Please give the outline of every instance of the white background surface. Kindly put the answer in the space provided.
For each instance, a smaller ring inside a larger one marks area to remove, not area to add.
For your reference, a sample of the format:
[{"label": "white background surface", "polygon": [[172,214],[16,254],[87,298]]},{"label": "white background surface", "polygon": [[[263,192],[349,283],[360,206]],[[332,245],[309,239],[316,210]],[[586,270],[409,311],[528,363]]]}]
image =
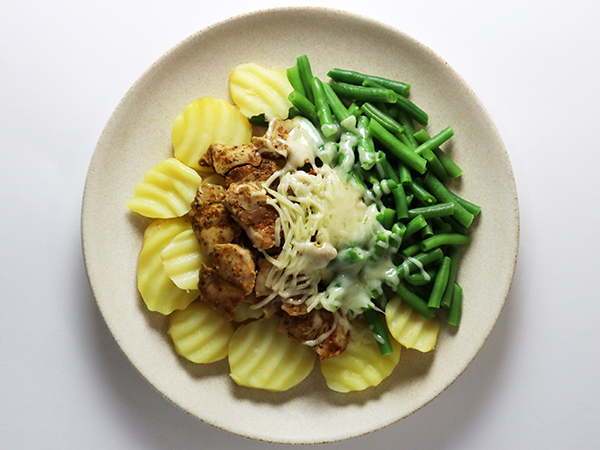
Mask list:
[{"label": "white background surface", "polygon": [[[80,240],[80,209],[88,164],[107,119],[129,87],[157,58],[187,36],[215,22],[260,7],[318,4],[314,2],[213,2],[209,7],[198,1],[122,0],[84,1],[0,0],[0,290],[2,326],[0,333],[0,448],[15,449],[273,449],[285,446],[249,441],[201,423],[167,402],[135,371],[112,339],[97,308],[86,277]],[[600,191],[596,179],[599,172],[600,74],[600,3],[589,1],[444,1],[376,3],[346,0],[344,8],[395,26],[432,48],[466,79],[491,113],[505,141],[515,172],[521,212],[521,244],[514,282],[502,314],[486,345],[465,373],[432,403],[400,422],[363,438],[320,446],[324,449],[600,449],[600,348],[598,344],[600,241]],[[337,6],[335,1],[320,1],[321,6]]]}]

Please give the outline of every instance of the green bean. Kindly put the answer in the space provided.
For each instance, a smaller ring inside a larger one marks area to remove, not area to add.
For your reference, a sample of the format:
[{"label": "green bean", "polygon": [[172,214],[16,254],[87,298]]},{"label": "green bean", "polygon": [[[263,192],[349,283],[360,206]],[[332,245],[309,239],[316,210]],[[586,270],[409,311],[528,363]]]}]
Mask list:
[{"label": "green bean", "polygon": [[424,184],[437,199],[440,202],[453,202],[455,205],[455,210],[453,217],[462,225],[468,228],[471,224],[474,218],[473,214],[467,211],[457,200],[456,202],[453,195],[429,170],[424,178]]},{"label": "green bean", "polygon": [[297,58],[297,65],[299,72],[300,79],[304,88],[304,92],[307,99],[314,103],[315,101],[313,94],[312,85],[312,79],[314,78],[309,60],[308,59],[307,55],[303,55]]},{"label": "green bean", "polygon": [[357,120],[355,116],[348,113],[347,109],[336,94],[328,83],[321,83],[331,110],[342,126],[345,129],[349,131],[356,131],[356,126]]},{"label": "green bean", "polygon": [[429,220],[431,220],[432,224],[438,233],[447,233],[452,231],[453,227],[447,222],[442,218],[438,217],[433,217]]},{"label": "green bean", "polygon": [[357,119],[357,122],[362,116],[362,112],[360,108],[356,103],[352,103],[348,108],[348,112],[350,115],[354,115]]},{"label": "green bean", "polygon": [[417,273],[409,275],[406,279],[407,283],[413,286],[425,286],[430,284],[436,277],[438,273],[438,269],[435,267],[431,267],[427,269],[426,273]]},{"label": "green bean", "polygon": [[398,175],[387,158],[387,157],[384,151],[379,151],[375,154],[377,155],[376,165],[376,169],[381,178],[387,178],[393,180],[397,184],[401,182]]},{"label": "green bean", "polygon": [[417,180],[413,180],[413,182],[406,185],[407,191],[412,192],[419,201],[426,205],[433,205],[437,203],[436,197],[426,190]]},{"label": "green bean", "polygon": [[471,235],[465,235],[457,233],[446,233],[442,234],[438,234],[426,239],[421,242],[421,247],[422,251],[428,251],[434,248],[439,247],[443,245],[467,245],[471,243],[472,239]]},{"label": "green bean", "polygon": [[[441,260],[444,255],[443,251],[439,247],[429,252],[423,252],[406,259],[402,264],[396,267],[396,273],[400,278],[410,275],[414,270],[419,269],[438,260]],[[406,233],[405,236],[406,239]]]},{"label": "green bean", "polygon": [[390,132],[397,136],[404,132],[404,129],[398,122],[371,103],[366,102],[360,107],[363,112],[368,118],[373,119],[377,121],[385,128]]},{"label": "green bean", "polygon": [[378,345],[382,356],[386,356],[392,354],[393,350],[386,326],[382,318],[382,314],[372,309],[367,309],[362,314],[369,326],[369,328]]},{"label": "green bean", "polygon": [[[301,116],[303,115],[302,113],[297,107],[293,106],[291,107],[290,107],[288,111],[288,115],[287,119],[289,119],[293,118],[297,116]],[[263,124],[263,125],[267,126],[268,124],[269,123],[265,120]],[[264,116],[264,114],[261,114],[261,116]]]},{"label": "green bean", "polygon": [[308,118],[315,126],[319,126],[319,121],[315,106],[307,97],[298,91],[292,91],[288,97],[289,101],[297,108],[301,111],[302,115]]},{"label": "green bean", "polygon": [[408,208],[406,200],[406,196],[402,184],[398,184],[392,191],[393,196],[396,208],[396,215],[397,219],[405,219],[409,218],[408,213]]},{"label": "green bean", "polygon": [[331,78],[335,80],[357,85],[360,85],[366,79],[370,79],[385,87],[405,96],[409,94],[410,87],[411,86],[405,83],[381,77],[367,75],[353,71],[334,68],[329,71],[327,75]]},{"label": "green bean", "polygon": [[462,298],[463,290],[458,284],[454,283],[454,287],[453,292],[452,301],[449,308],[447,318],[447,323],[452,326],[459,326],[461,320],[462,312]]},{"label": "green bean", "polygon": [[366,256],[366,251],[359,247],[350,247],[344,249],[340,251],[334,261],[338,263],[347,264],[352,264],[360,262],[364,260]]},{"label": "green bean", "polygon": [[465,199],[459,196],[455,193],[451,191],[450,192],[457,201],[468,211],[475,216],[479,214],[481,211],[481,207],[472,203]]},{"label": "green bean", "polygon": [[[408,115],[424,126],[428,124],[428,115],[420,108],[412,102],[405,97],[401,95],[396,94],[396,101],[389,101],[386,103],[395,103],[399,109],[400,109]],[[366,87],[375,88],[382,88],[383,86],[372,79],[367,78],[362,82],[362,86]]]},{"label": "green bean", "polygon": [[337,133],[338,129],[337,125],[333,120],[332,114],[321,80],[316,77],[314,77],[311,83],[312,90],[315,102],[315,106],[320,125],[321,130],[326,137],[330,137]]},{"label": "green bean", "polygon": [[412,181],[412,176],[410,172],[410,169],[405,165],[399,162],[398,166],[398,170],[400,182],[403,186],[407,186],[408,184],[412,184],[413,180]]},{"label": "green bean", "polygon": [[428,306],[431,308],[439,308],[441,304],[442,298],[447,287],[451,263],[450,257],[444,256],[435,279],[431,293],[428,302]]},{"label": "green bean", "polygon": [[421,207],[410,209],[408,212],[408,218],[411,219],[421,214],[425,219],[430,219],[434,217],[440,217],[452,215],[454,213],[455,209],[454,203],[450,202],[445,203],[440,203],[428,206]]},{"label": "green bean", "polygon": [[339,96],[343,98],[361,101],[368,101],[377,102],[381,101],[387,103],[394,103],[399,96],[394,91],[383,88],[373,88],[349,84],[341,82],[333,82],[331,85],[333,89]]},{"label": "green bean", "polygon": [[358,123],[359,141],[358,140],[357,151],[361,167],[365,170],[369,170],[376,164],[376,155],[373,140],[368,131],[369,119],[365,116],[361,116]]},{"label": "green bean", "polygon": [[422,215],[418,215],[410,221],[407,225],[407,229],[405,235],[405,239],[407,239],[427,225],[427,223],[425,219]]},{"label": "green bean", "polygon": [[451,263],[447,287],[442,298],[441,307],[446,308],[450,307],[453,300],[454,290],[454,284],[456,283],[459,266],[461,255],[460,249],[458,247],[450,246],[447,250],[447,255],[451,258]]},{"label": "green bean", "polygon": [[469,228],[465,227],[459,223],[451,216],[446,216],[441,219],[450,227],[450,231],[452,231],[465,235],[469,234]]},{"label": "green bean", "polygon": [[430,319],[434,317],[434,313],[428,306],[426,301],[410,290],[402,280],[400,280],[397,288],[396,292],[401,299],[403,301],[426,318]]},{"label": "green bean", "polygon": [[403,134],[406,138],[410,147],[414,148],[418,148],[418,143],[414,136],[415,132],[414,126],[411,119],[406,115],[403,111],[397,110],[397,120],[402,126],[405,130]]},{"label": "green bean", "polygon": [[294,66],[287,69],[286,74],[287,72],[287,77],[294,90],[299,91],[302,95],[306,96],[306,93],[304,89],[304,85],[302,83],[298,66]]},{"label": "green bean", "polygon": [[427,222],[426,226],[421,229],[420,231],[420,235],[422,239],[426,239],[433,236],[434,235],[433,228],[430,222]]},{"label": "green bean", "polygon": [[462,173],[462,169],[446,154],[441,150],[441,149],[437,148],[432,151],[437,157],[440,162],[443,166],[447,173],[449,177],[454,178],[458,178]]},{"label": "green bean", "polygon": [[403,256],[408,257],[412,257],[421,252],[420,242],[418,242],[403,249],[401,253]]},{"label": "green bean", "polygon": [[[436,176],[442,183],[446,183],[449,179],[449,175],[447,174],[446,170],[436,155],[432,150],[428,149],[424,149],[421,154],[428,162],[428,167],[433,171]],[[419,144],[423,143],[430,139],[429,135],[423,128],[414,134],[414,137]]]},{"label": "green bean", "polygon": [[448,140],[454,135],[454,131],[451,127],[447,127],[436,135],[432,137],[423,143],[419,145],[415,151],[419,155],[427,149],[432,151],[440,146],[440,145]]},{"label": "green bean", "polygon": [[392,226],[391,230],[391,234],[389,238],[390,246],[394,253],[396,253],[400,247],[402,243],[403,237],[406,230],[406,226],[401,222],[397,222]]},{"label": "green bean", "polygon": [[381,213],[377,215],[377,219],[386,229],[391,230],[392,226],[394,225],[394,221],[396,216],[396,210],[389,208],[385,208]]},{"label": "green bean", "polygon": [[426,173],[426,160],[407,147],[396,137],[388,131],[380,124],[372,118],[369,123],[369,131],[373,137],[377,139],[386,148],[404,164],[422,174]]}]

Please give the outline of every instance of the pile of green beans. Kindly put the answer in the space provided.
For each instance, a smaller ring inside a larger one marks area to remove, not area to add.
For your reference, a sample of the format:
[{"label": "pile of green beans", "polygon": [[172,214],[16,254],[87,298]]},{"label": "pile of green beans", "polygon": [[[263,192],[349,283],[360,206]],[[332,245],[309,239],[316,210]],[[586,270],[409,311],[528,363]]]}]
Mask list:
[{"label": "pile of green beans", "polygon": [[[365,189],[364,201],[368,204],[375,202],[379,210],[378,220],[396,238],[393,259],[395,273],[390,273],[386,290],[372,293],[374,308],[363,312],[384,356],[392,352],[383,315],[388,296],[396,294],[407,304],[426,318],[437,316],[452,326],[459,327],[462,311],[462,289],[458,282],[458,270],[461,257],[461,248],[471,243],[471,227],[481,208],[452,192],[447,185],[462,175],[462,170],[440,147],[455,134],[450,126],[431,136],[425,129],[429,121],[428,114],[407,98],[411,87],[406,83],[350,70],[333,68],[327,74],[331,81],[325,82],[314,76],[307,55],[297,57],[297,65],[287,70],[288,78],[294,90],[288,97],[292,105],[290,116],[301,115],[309,119],[324,134],[331,161],[347,172],[348,181],[354,181]],[[362,261],[369,254],[379,258],[383,247],[377,247],[389,237],[379,232],[375,247],[367,251],[352,247],[341,253],[339,260]],[[351,134],[355,136],[354,158],[348,155],[348,138]],[[341,141],[346,143],[337,158],[331,155],[331,148],[340,148]]]}]

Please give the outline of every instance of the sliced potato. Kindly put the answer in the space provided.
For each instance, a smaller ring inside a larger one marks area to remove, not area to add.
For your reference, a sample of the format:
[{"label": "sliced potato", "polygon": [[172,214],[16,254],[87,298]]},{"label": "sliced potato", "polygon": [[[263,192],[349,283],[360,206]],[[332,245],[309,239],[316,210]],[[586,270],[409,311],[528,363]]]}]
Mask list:
[{"label": "sliced potato", "polygon": [[176,310],[184,309],[198,297],[198,291],[185,291],[176,286],[165,271],[161,257],[163,251],[179,233],[192,228],[190,223],[185,217],[169,219],[158,219],[151,223],[145,231],[142,248],[138,258],[137,275],[138,289],[146,305],[150,311],[155,311],[165,315],[169,315]]},{"label": "sliced potato", "polygon": [[407,348],[413,348],[423,352],[427,352],[434,349],[436,343],[441,321],[435,317],[431,319],[427,319],[408,305],[402,302],[400,298],[396,296],[388,302],[385,313],[388,329],[393,338]]},{"label": "sliced potato", "polygon": [[285,120],[288,116],[289,110],[292,105],[288,98],[293,89],[284,70],[278,67],[266,68],[254,63],[238,65],[230,74],[229,83],[231,96],[234,102],[245,116],[249,118],[257,115],[264,114],[267,121],[276,118]]},{"label": "sliced potato", "polygon": [[165,270],[170,279],[181,289],[186,290],[198,290],[199,274],[200,269],[203,263],[208,264],[210,258],[201,250],[197,237],[192,229],[187,229],[174,237],[170,244],[165,247],[160,256]]},{"label": "sliced potato", "polygon": [[279,322],[279,317],[272,317],[262,319],[240,326],[232,338],[229,347],[229,361],[232,378],[238,385],[274,391],[283,391],[289,389],[303,381],[309,374],[313,368],[316,357],[316,352],[299,342],[289,339],[277,330]]},{"label": "sliced potato", "polygon": [[126,203],[130,209],[146,217],[155,218],[171,218],[183,216],[189,212],[201,179],[197,172],[174,158],[170,158],[161,162],[145,174],[143,181],[135,189],[135,197]]},{"label": "sliced potato", "polygon": [[175,119],[171,134],[175,157],[188,166],[196,170],[204,172],[210,172],[208,168],[199,166],[199,161],[212,143],[235,145],[249,143],[252,135],[251,125],[246,117],[240,112],[239,108],[222,99],[214,99],[210,97],[204,97],[189,104],[182,113]]},{"label": "sliced potato", "polygon": [[357,323],[356,329],[352,332],[348,348],[341,354],[321,362],[321,369],[329,388],[335,391],[344,393],[352,391],[360,391],[372,386],[377,386],[392,373],[400,360],[401,346],[392,339],[393,354],[382,356],[374,338],[368,334],[368,327],[362,323]]},{"label": "sliced potato", "polygon": [[190,304],[186,309],[174,312],[170,315],[168,332],[178,354],[195,363],[211,363],[225,358],[228,353],[229,342],[235,331],[235,327],[219,313],[203,301],[199,300]]}]

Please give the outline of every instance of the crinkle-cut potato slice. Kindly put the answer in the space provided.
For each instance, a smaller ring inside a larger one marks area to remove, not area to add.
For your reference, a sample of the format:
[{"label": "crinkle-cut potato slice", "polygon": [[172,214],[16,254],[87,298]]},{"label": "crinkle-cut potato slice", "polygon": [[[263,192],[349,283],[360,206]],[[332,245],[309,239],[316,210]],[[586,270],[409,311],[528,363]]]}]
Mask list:
[{"label": "crinkle-cut potato slice", "polygon": [[242,113],[248,118],[259,115],[264,114],[267,121],[276,118],[285,120],[288,116],[289,110],[292,105],[288,98],[293,89],[284,70],[278,67],[266,68],[254,63],[249,63],[236,66],[230,74],[229,81],[230,93],[234,103],[238,105]]},{"label": "crinkle-cut potato slice", "polygon": [[168,332],[174,344],[177,353],[183,357],[195,363],[210,363],[224,359],[228,353],[229,342],[235,331],[235,327],[218,312],[201,300],[192,303],[184,310],[175,311],[170,315]]},{"label": "crinkle-cut potato slice", "polygon": [[149,218],[172,218],[182,216],[190,211],[191,205],[201,181],[200,175],[194,170],[174,158],[170,158],[161,162],[146,173],[142,182],[135,187],[135,197],[126,203],[131,210]]},{"label": "crinkle-cut potato slice", "polygon": [[428,320],[408,305],[402,302],[400,298],[396,296],[388,302],[385,312],[388,329],[393,338],[407,348],[413,348],[423,352],[427,352],[434,349],[436,343],[441,321],[435,317]]},{"label": "crinkle-cut potato slice", "polygon": [[276,317],[260,319],[239,327],[231,340],[229,348],[229,362],[232,378],[238,385],[274,391],[285,391],[297,385],[305,379],[313,369],[317,353],[309,347],[288,338],[277,330],[280,318]]},{"label": "crinkle-cut potato slice", "polygon": [[251,319],[258,319],[264,315],[263,309],[251,309],[251,304],[245,301],[240,303],[238,308],[233,315],[233,322],[241,323]]},{"label": "crinkle-cut potato slice", "polygon": [[161,253],[161,259],[165,270],[170,279],[176,284],[178,288],[185,290],[198,290],[199,274],[200,269],[203,263],[208,264],[209,256],[202,252],[197,237],[192,229],[188,229],[176,235]]},{"label": "crinkle-cut potato slice", "polygon": [[211,144],[216,143],[234,145],[249,143],[252,135],[252,128],[247,118],[240,112],[239,108],[222,99],[214,99],[210,97],[204,97],[189,104],[182,113],[175,119],[171,134],[175,157],[182,162],[193,169],[205,172],[211,172],[208,168],[199,166],[199,161]]},{"label": "crinkle-cut potato slice", "polygon": [[138,289],[148,309],[165,315],[169,315],[176,310],[184,309],[198,297],[198,291],[186,291],[178,288],[169,277],[163,265],[161,254],[177,235],[187,230],[191,230],[191,223],[184,217],[169,219],[157,219],[146,228],[141,251],[138,258],[137,275]]},{"label": "crinkle-cut potato slice", "polygon": [[321,362],[321,369],[329,388],[335,391],[345,393],[352,391],[360,391],[372,386],[377,386],[392,373],[400,360],[401,345],[392,340],[393,353],[387,356],[382,356],[374,337],[367,335],[369,329],[361,324],[357,324],[356,328],[352,332],[347,349],[341,354]]}]

